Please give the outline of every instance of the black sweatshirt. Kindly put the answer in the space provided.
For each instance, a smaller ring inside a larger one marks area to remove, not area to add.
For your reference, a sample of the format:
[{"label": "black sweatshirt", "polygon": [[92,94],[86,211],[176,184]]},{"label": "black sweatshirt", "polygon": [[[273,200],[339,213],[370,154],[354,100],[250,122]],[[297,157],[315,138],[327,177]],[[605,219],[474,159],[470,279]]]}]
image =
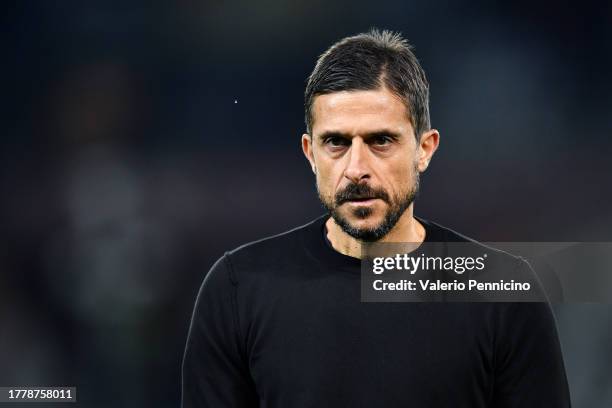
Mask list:
[{"label": "black sweatshirt", "polygon": [[[227,253],[216,262],[205,278],[196,301],[183,362],[182,408],[266,407],[270,408],[373,407],[488,407],[557,408],[570,406],[568,387],[554,319],[547,302],[464,303],[434,302],[412,303],[366,303],[360,301],[360,260],[338,253],[325,239],[325,222],[328,217],[323,216],[303,226],[282,234],[245,245]],[[469,240],[447,228],[418,218],[426,230],[425,242],[455,242]]]}]

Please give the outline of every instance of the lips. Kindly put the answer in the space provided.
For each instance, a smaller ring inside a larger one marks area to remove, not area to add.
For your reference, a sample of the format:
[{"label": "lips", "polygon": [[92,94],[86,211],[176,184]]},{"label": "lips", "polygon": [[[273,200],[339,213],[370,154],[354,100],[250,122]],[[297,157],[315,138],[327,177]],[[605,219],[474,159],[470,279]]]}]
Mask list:
[{"label": "lips", "polygon": [[346,201],[364,201],[372,199],[374,199],[377,197],[353,197],[351,198],[350,198]]},{"label": "lips", "polygon": [[354,203],[367,203],[372,202],[379,197],[354,197],[346,200],[345,201],[345,202]]}]

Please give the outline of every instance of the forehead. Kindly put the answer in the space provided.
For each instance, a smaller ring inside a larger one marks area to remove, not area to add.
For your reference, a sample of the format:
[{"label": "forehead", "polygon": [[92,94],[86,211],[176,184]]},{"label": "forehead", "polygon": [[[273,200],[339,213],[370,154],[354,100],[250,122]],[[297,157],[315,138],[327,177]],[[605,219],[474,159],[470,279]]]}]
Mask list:
[{"label": "forehead", "polygon": [[400,133],[410,132],[412,128],[408,111],[403,102],[394,94],[385,88],[375,90],[343,91],[315,96],[313,104],[313,120],[312,133],[316,134],[327,131],[342,131],[346,133],[358,133],[374,131],[382,127],[393,128]]}]

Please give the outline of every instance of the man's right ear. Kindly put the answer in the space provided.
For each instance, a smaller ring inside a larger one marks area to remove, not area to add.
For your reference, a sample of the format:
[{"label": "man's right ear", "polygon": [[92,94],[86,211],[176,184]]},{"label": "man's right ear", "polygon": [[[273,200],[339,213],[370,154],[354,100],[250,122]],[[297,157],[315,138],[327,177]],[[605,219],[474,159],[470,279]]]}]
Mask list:
[{"label": "man's right ear", "polygon": [[311,168],[314,174],[316,174],[316,165],[314,159],[312,140],[311,136],[308,134],[304,133],[302,136],[302,149],[304,154],[309,162],[311,166]]}]

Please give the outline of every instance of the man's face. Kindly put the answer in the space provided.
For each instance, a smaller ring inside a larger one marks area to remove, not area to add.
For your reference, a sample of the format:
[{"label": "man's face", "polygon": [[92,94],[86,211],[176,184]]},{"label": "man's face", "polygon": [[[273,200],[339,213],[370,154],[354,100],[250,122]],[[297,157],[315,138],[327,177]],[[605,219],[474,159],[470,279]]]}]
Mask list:
[{"label": "man's face", "polygon": [[361,91],[342,91],[315,97],[313,107],[313,124],[310,136],[304,135],[302,142],[304,150],[315,172],[319,197],[338,225],[348,234],[363,241],[377,241],[390,231],[413,201],[418,189],[419,161],[421,157],[406,107],[399,98],[384,87],[377,90]]}]

